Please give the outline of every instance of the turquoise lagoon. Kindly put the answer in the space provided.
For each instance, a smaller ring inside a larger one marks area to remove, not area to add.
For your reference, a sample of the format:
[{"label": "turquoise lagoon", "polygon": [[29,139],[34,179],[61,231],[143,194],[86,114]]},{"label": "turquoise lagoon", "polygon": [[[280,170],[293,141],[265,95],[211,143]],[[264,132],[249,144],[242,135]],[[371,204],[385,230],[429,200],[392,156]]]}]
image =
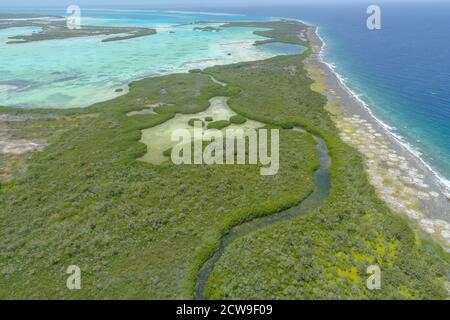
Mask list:
[{"label": "turquoise lagoon", "polygon": [[284,52],[285,48],[276,45],[266,46],[254,46],[254,41],[265,39],[252,33],[257,29],[235,27],[231,28],[224,28],[219,32],[193,31],[194,25],[185,25],[194,21],[204,21],[219,20],[217,16],[186,14],[175,12],[156,13],[152,12],[140,12],[134,15],[127,12],[116,12],[108,15],[86,17],[81,21],[85,25],[131,26],[143,26],[158,29],[156,35],[122,41],[102,43],[103,36],[88,37],[45,41],[22,44],[6,44],[10,35],[27,34],[40,29],[34,28],[19,28],[0,30],[0,105],[30,108],[62,108],[83,107],[112,98],[123,93],[117,93],[116,89],[126,86],[130,81],[149,76],[155,76],[178,72],[186,72],[191,69],[216,65],[263,59],[284,53],[299,53],[301,49],[294,50],[290,48]]}]

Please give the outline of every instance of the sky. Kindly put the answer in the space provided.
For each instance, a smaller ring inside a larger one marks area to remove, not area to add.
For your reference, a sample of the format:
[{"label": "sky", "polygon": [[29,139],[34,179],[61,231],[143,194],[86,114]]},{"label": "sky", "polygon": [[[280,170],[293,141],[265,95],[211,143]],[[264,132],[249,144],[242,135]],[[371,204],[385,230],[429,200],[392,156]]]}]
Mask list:
[{"label": "sky", "polygon": [[[71,4],[75,4],[81,6],[102,6],[106,7],[121,6],[138,6],[142,7],[159,6],[193,5],[201,7],[202,6],[208,7],[216,5],[221,6],[254,5],[271,5],[294,4],[312,3],[316,4],[325,3],[340,3],[344,1],[330,0],[0,0],[0,7],[30,6],[67,6]],[[343,0],[346,2],[350,2],[374,4],[385,2],[411,3],[411,0]],[[416,2],[429,2],[429,0],[419,0]],[[448,0],[440,0],[443,1],[450,1]]]}]

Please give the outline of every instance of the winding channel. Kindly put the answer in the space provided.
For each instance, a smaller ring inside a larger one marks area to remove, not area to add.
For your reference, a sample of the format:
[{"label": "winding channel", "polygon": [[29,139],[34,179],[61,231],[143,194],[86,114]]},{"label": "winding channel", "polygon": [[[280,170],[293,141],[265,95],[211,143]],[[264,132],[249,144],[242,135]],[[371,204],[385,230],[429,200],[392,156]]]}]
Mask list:
[{"label": "winding channel", "polygon": [[[331,188],[330,164],[331,162],[326,144],[324,140],[317,136],[312,135],[317,143],[317,147],[319,154],[319,161],[320,165],[314,174],[314,180],[315,184],[314,191],[304,200],[298,205],[271,215],[255,219],[233,227],[230,231],[221,238],[220,245],[218,249],[210,259],[206,261],[201,270],[196,284],[195,293],[195,300],[204,300],[204,290],[207,282],[216,264],[223,255],[226,248],[229,245],[235,240],[242,237],[275,224],[295,218],[301,217],[308,212],[320,206],[330,192]],[[293,130],[308,133],[304,129],[297,127]]]}]

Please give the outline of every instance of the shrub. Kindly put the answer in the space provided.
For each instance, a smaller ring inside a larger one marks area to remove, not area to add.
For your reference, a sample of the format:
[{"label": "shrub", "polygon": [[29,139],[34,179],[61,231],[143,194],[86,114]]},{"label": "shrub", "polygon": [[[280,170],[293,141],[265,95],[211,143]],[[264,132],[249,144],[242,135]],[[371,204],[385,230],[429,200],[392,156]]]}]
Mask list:
[{"label": "shrub", "polygon": [[247,120],[246,118],[240,115],[236,115],[230,118],[230,122],[233,124],[242,124],[246,122]]},{"label": "shrub", "polygon": [[164,156],[169,157],[171,156],[172,150],[174,148],[170,148],[166,150],[163,152],[163,154]]},{"label": "shrub", "polygon": [[188,123],[190,126],[194,127],[195,120],[196,121],[200,121],[202,123],[202,127],[206,126],[205,125],[205,124],[201,119],[195,118],[193,118],[189,120]]},{"label": "shrub", "polygon": [[217,121],[209,123],[207,126],[208,129],[219,129],[219,130],[227,127],[231,124],[230,121],[226,120],[219,120],[221,121]]}]

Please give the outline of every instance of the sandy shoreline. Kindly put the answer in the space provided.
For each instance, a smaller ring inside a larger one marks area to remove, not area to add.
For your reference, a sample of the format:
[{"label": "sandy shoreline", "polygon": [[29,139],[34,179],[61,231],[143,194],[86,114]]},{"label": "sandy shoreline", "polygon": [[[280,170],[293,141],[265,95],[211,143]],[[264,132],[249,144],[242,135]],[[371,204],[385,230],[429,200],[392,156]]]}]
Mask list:
[{"label": "sandy shoreline", "polygon": [[382,199],[389,204],[392,209],[416,221],[423,230],[431,234],[450,251],[450,199],[447,191],[431,170],[424,163],[389,132],[384,124],[376,118],[368,108],[352,94],[339,75],[335,73],[331,66],[324,61],[321,54],[325,44],[317,33],[317,28],[311,26],[308,31],[308,37],[312,44],[313,54],[305,62],[305,66],[314,82],[313,89],[325,95],[328,99],[327,108],[340,131],[342,139],[359,150],[366,160],[366,168],[371,182]]}]

